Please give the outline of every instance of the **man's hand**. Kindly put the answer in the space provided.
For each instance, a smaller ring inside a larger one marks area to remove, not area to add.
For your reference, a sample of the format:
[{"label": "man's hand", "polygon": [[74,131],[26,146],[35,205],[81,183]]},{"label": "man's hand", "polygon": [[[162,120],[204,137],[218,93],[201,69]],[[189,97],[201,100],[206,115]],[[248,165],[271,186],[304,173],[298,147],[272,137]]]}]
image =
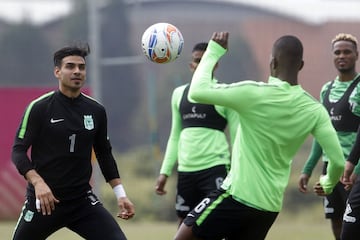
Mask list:
[{"label": "man's hand", "polygon": [[122,197],[118,199],[118,206],[120,210],[120,211],[117,216],[118,217],[127,220],[131,218],[135,215],[135,208],[131,201],[126,197]]},{"label": "man's hand", "polygon": [[155,192],[159,195],[163,195],[167,193],[168,192],[164,189],[165,187],[165,185],[167,181],[167,176],[163,174],[160,174],[157,180],[156,186],[155,188]]},{"label": "man's hand", "polygon": [[60,202],[59,201],[53,194],[50,188],[45,182],[41,176],[34,170],[29,170],[25,175],[26,179],[33,185],[35,190],[36,204],[36,208],[39,213],[41,211],[43,215],[51,215],[51,211],[55,210],[55,204]]},{"label": "man's hand", "polygon": [[60,202],[56,199],[48,185],[42,180],[34,183],[35,192],[36,200],[36,207],[38,212],[40,212],[41,211],[43,215],[51,215],[51,212],[55,210],[55,204]]},{"label": "man's hand", "polygon": [[325,196],[327,195],[324,190],[320,183],[318,181],[313,188],[314,192],[319,196]]},{"label": "man's hand", "polygon": [[298,187],[299,191],[303,193],[307,193],[307,187],[310,176],[308,174],[302,173],[300,176],[298,183]]},{"label": "man's hand", "polygon": [[215,41],[217,43],[225,49],[229,48],[228,47],[228,44],[229,32],[214,32],[212,36],[211,40]]},{"label": "man's hand", "polygon": [[348,190],[350,190],[351,189],[353,184],[356,179],[356,174],[353,174],[353,173],[355,166],[354,164],[348,161],[345,162],[344,172],[342,177],[340,181],[345,185],[345,189]]}]

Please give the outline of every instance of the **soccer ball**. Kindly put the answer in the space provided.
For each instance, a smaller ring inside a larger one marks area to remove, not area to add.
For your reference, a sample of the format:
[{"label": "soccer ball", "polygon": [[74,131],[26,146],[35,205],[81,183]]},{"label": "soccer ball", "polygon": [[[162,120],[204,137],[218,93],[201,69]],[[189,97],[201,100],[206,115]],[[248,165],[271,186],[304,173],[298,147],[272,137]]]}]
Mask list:
[{"label": "soccer ball", "polygon": [[167,23],[157,23],[152,25],[146,29],[142,36],[142,48],[143,52],[148,59],[153,62],[161,64],[168,63],[173,61],[179,57],[183,48],[184,41],[181,33],[178,28],[171,24]]}]

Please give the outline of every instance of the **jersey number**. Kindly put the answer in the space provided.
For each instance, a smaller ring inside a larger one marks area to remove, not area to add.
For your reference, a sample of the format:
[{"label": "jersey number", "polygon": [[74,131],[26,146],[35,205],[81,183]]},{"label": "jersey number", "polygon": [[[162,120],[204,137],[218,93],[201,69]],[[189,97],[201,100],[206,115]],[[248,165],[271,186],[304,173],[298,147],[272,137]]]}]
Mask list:
[{"label": "jersey number", "polygon": [[194,209],[195,212],[198,213],[202,212],[210,202],[210,199],[208,198],[204,198]]},{"label": "jersey number", "polygon": [[76,134],[71,134],[73,135],[69,136],[70,143],[70,147],[69,151],[72,152],[74,152],[74,148],[75,144]]}]

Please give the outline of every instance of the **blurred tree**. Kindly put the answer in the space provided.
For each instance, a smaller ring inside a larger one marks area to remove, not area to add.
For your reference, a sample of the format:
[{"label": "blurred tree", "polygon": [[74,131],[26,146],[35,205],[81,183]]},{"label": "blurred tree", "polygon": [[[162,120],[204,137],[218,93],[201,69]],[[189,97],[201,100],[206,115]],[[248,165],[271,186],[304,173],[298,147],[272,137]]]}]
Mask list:
[{"label": "blurred tree", "polygon": [[3,32],[0,39],[0,53],[1,51],[0,66],[1,78],[0,82],[2,86],[42,86],[57,85],[56,81],[50,81],[53,76],[52,69],[51,54],[50,48],[45,37],[39,28],[26,22],[13,25]]}]

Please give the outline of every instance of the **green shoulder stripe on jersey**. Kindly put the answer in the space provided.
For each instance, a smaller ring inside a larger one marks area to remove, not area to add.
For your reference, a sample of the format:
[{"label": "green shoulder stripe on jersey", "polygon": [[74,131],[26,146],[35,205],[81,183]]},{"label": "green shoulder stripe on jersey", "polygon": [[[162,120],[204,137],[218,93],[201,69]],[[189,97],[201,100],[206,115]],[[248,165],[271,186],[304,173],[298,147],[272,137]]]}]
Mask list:
[{"label": "green shoulder stripe on jersey", "polygon": [[101,103],[96,99],[82,92],[81,95],[82,95],[87,98],[92,100],[100,104],[101,106]]},{"label": "green shoulder stripe on jersey", "polygon": [[[227,192],[225,192],[219,196],[218,197],[215,201],[211,203],[209,207],[207,207],[207,208],[196,221],[196,223],[199,227],[201,224],[207,217],[216,207],[218,205],[226,198],[229,197],[230,194]],[[200,206],[201,209],[200,203],[201,205],[202,203],[203,202],[199,203],[197,207],[196,208]],[[203,201],[206,200],[205,198]]]},{"label": "green shoulder stripe on jersey", "polygon": [[26,132],[27,122],[28,124],[28,118],[31,110],[34,104],[42,99],[51,95],[54,94],[55,91],[51,91],[51,92],[45,94],[32,101],[28,106],[24,115],[24,117],[21,124],[21,128],[18,135],[19,138],[23,139]]}]

